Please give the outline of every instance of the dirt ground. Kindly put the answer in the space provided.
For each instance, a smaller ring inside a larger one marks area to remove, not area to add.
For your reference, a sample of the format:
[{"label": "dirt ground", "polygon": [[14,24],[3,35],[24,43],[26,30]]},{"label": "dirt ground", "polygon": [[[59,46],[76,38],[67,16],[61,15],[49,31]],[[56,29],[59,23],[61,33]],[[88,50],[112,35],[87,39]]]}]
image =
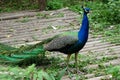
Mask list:
[{"label": "dirt ground", "polygon": [[[63,9],[51,11],[44,11],[40,12],[30,11],[23,11],[11,13],[4,13],[0,14],[0,43],[4,43],[9,45],[13,45],[13,46],[17,45],[17,46],[25,44],[34,44],[39,42],[46,38],[51,37],[62,32],[72,30],[78,30],[79,28],[80,22],[77,20],[81,19],[81,15],[77,15],[79,14],[73,12],[66,8],[63,8]],[[87,54],[91,52],[92,54],[90,55],[95,55],[96,59],[99,59],[105,57],[113,56],[117,56],[118,58],[113,60],[109,60],[108,62],[103,63],[103,65],[107,66],[113,64],[111,65],[116,65],[120,64],[120,45],[111,44],[108,42],[104,42],[101,37],[94,38],[90,33],[89,38],[89,39],[85,47],[79,52],[82,54]],[[95,78],[95,74],[88,74],[84,75],[89,79],[87,80],[100,80],[103,78],[109,78],[112,76],[110,75],[104,75],[96,77]],[[97,68],[99,64],[94,64],[96,65],[91,65],[84,67],[87,68]],[[64,75],[63,80],[72,80],[65,76]],[[102,54],[97,54],[98,52]]]}]

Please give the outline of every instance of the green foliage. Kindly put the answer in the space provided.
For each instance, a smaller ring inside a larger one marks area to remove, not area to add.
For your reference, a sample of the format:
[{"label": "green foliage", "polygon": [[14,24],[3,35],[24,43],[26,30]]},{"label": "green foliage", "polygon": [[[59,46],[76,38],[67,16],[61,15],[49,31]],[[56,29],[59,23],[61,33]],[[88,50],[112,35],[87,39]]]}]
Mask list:
[{"label": "green foliage", "polygon": [[99,8],[97,9],[96,7],[94,10],[96,9],[98,10],[94,11],[93,15],[94,14],[93,16],[92,14],[92,19],[98,22],[98,23],[102,22],[106,22],[112,24],[119,24],[120,20],[119,18],[120,16],[119,12],[120,14],[120,8],[119,7],[120,1],[109,0],[109,2],[105,4],[104,3],[100,3],[100,5],[99,6],[95,5]]},{"label": "green foliage", "polygon": [[113,66],[107,69],[106,71],[108,74],[112,74],[113,78],[116,80],[120,80],[120,65],[116,66]]},{"label": "green foliage", "polygon": [[104,3],[108,3],[109,0],[100,0]]},{"label": "green foliage", "polygon": [[90,6],[92,9],[92,14],[90,14],[90,21],[91,27],[90,27],[93,31],[92,33],[95,35],[100,35],[104,36],[104,40],[109,41],[109,42],[119,44],[120,42],[120,34],[119,36],[120,32],[120,26],[119,24],[120,20],[119,16],[120,18],[120,9],[118,4],[120,4],[120,0],[108,0],[108,3],[105,3],[99,2],[99,5],[97,1],[96,5],[95,3],[91,3],[87,5]]},{"label": "green foliage", "polygon": [[116,1],[118,0],[114,1],[116,0],[109,0],[108,5],[108,12],[109,14],[107,16],[107,20],[112,23],[119,24],[120,20],[120,8],[119,3],[120,5],[120,0]]},{"label": "green foliage", "polygon": [[47,10],[54,10],[59,9],[63,7],[63,2],[60,0],[48,0],[47,5]]},{"label": "green foliage", "polygon": [[75,6],[70,6],[70,10],[72,10],[81,14],[82,13],[82,9],[80,5],[73,5]]},{"label": "green foliage", "polygon": [[64,69],[61,71],[59,73],[56,79],[57,80],[61,80],[61,79],[64,75],[67,69],[66,67],[65,69]]},{"label": "green foliage", "polygon": [[0,13],[3,12],[9,12],[21,10],[25,10],[36,9],[38,8],[37,2],[35,1],[34,0],[31,4],[30,0],[2,0],[0,3]]},{"label": "green foliage", "polygon": [[[92,23],[94,20],[94,22],[106,24],[106,23],[109,24],[119,24],[120,20],[119,16],[120,18],[120,14],[118,13],[120,13],[120,9],[119,4],[120,4],[120,0],[107,0],[109,1],[105,1],[108,3],[103,3],[99,1],[98,3],[98,1],[92,2],[88,2],[87,4],[87,2],[84,4],[88,6],[86,7],[90,7],[92,12],[91,17]],[[70,9],[77,12],[82,13],[80,12],[81,10],[81,6],[79,4],[75,4],[77,5],[70,6]]]},{"label": "green foliage", "polygon": [[36,65],[34,64],[27,67],[28,68],[23,69],[19,67],[13,67],[15,68],[10,67],[4,68],[6,67],[1,67],[0,72],[0,76],[1,74],[0,79],[5,80],[62,80],[60,79],[64,76],[65,72],[66,69],[63,69],[63,70],[59,72],[59,76],[58,77],[56,73],[55,76],[53,74],[49,74],[42,70],[43,69],[38,69],[34,66]]},{"label": "green foliage", "polygon": [[78,3],[80,6],[80,2],[83,2],[79,0],[63,0],[64,4],[64,6],[68,6],[68,7],[77,5]]}]

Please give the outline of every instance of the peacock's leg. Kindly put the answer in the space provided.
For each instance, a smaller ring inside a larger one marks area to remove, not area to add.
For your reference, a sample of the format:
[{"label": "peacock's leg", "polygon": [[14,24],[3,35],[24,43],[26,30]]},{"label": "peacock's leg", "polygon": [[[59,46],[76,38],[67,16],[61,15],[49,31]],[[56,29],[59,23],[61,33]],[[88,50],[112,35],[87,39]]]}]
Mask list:
[{"label": "peacock's leg", "polygon": [[69,74],[70,73],[69,69],[70,71],[69,66],[69,62],[71,55],[72,54],[68,54],[67,57],[67,63],[66,61],[67,65],[66,63],[67,69],[67,74]]},{"label": "peacock's leg", "polygon": [[67,57],[67,67],[68,67],[71,54],[68,54]]},{"label": "peacock's leg", "polygon": [[78,72],[78,53],[75,53],[75,62],[76,72]]}]

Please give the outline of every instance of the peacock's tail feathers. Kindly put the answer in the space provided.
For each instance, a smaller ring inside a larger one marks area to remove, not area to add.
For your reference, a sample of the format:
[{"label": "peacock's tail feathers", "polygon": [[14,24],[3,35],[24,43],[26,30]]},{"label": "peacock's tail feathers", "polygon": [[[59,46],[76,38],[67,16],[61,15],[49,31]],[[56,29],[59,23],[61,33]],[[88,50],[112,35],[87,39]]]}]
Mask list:
[{"label": "peacock's tail feathers", "polygon": [[3,52],[16,50],[17,49],[8,45],[6,45],[2,43],[0,43],[0,53]]},{"label": "peacock's tail feathers", "polygon": [[45,50],[43,49],[43,45],[40,43],[37,44],[29,46],[22,46],[19,48],[15,48],[8,45],[0,44],[0,59],[1,61],[0,62],[4,62],[7,63],[5,62],[9,63],[7,62],[12,63],[19,63],[24,61],[25,63],[25,60],[30,61],[32,59],[33,61],[33,56],[35,60],[36,58],[34,57],[41,56],[45,56]]}]

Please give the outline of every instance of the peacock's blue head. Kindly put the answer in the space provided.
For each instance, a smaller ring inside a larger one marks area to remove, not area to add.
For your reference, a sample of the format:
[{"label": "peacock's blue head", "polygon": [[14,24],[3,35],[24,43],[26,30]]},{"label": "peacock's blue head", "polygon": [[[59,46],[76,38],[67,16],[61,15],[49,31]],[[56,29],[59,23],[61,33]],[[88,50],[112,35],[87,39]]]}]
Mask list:
[{"label": "peacock's blue head", "polygon": [[90,12],[90,8],[86,8],[82,7],[85,13],[89,13]]}]

